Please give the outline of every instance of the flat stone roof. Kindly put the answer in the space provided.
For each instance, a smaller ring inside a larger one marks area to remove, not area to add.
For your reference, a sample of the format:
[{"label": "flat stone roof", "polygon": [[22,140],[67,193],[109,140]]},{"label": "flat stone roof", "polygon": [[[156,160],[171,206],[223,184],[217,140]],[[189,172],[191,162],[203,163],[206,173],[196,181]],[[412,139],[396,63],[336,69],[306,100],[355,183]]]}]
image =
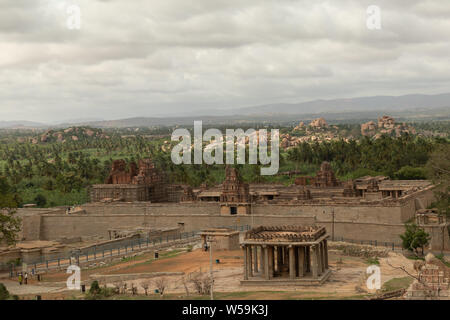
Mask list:
[{"label": "flat stone roof", "polygon": [[289,225],[287,226],[261,226],[253,229],[246,232],[244,242],[248,241],[251,242],[314,242],[326,235],[326,231],[325,227],[321,226],[299,226]]},{"label": "flat stone roof", "polygon": [[205,229],[200,232],[199,231],[199,235],[213,236],[228,236],[236,234],[239,234],[239,231],[236,231],[232,229],[226,228],[208,228],[210,229]]}]

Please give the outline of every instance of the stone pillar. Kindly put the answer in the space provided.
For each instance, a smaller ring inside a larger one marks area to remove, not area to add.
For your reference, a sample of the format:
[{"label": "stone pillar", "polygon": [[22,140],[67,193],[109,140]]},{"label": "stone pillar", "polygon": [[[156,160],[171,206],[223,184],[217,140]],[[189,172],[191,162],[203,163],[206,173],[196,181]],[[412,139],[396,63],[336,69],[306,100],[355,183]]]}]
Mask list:
[{"label": "stone pillar", "polygon": [[284,260],[284,265],[289,266],[289,251],[288,247],[284,247],[284,255],[283,262]]},{"label": "stone pillar", "polygon": [[254,273],[258,273],[258,267],[257,250],[257,246],[253,246],[253,259]]},{"label": "stone pillar", "polygon": [[317,258],[318,275],[321,275],[322,273],[322,260],[321,247],[320,243],[316,245],[316,249],[315,251]]},{"label": "stone pillar", "polygon": [[298,256],[298,276],[300,277],[304,277],[305,271],[305,247],[301,246],[297,248]]},{"label": "stone pillar", "polygon": [[310,272],[312,271],[311,266],[312,265],[311,260],[311,246],[306,246],[305,249],[305,272]]},{"label": "stone pillar", "polygon": [[252,247],[253,246],[249,245],[247,247],[247,258],[248,272],[248,276],[251,277],[253,276],[252,263]]},{"label": "stone pillar", "polygon": [[268,253],[269,263],[268,267],[269,273],[269,279],[273,278],[274,274],[274,247],[272,246],[268,246]]},{"label": "stone pillar", "polygon": [[318,255],[317,253],[318,249],[316,245],[312,245],[314,246],[311,246],[311,268],[312,276],[313,278],[317,278],[318,276]]},{"label": "stone pillar", "polygon": [[264,249],[261,245],[259,248],[260,248],[260,267],[261,275],[264,276],[264,272],[265,268],[264,270],[265,262],[264,253]]},{"label": "stone pillar", "polygon": [[320,270],[321,273],[324,273],[325,269],[325,264],[324,266],[325,261],[324,256],[324,250],[323,241],[319,244],[320,250],[320,267],[321,267]]},{"label": "stone pillar", "polygon": [[322,259],[323,271],[324,273],[327,268],[328,270],[328,259],[327,254],[326,241],[328,240],[323,240],[322,243]]},{"label": "stone pillar", "polygon": [[264,248],[264,276],[266,280],[268,280],[270,279],[269,256],[269,249],[266,245]]},{"label": "stone pillar", "polygon": [[276,255],[277,255],[276,260],[276,270],[277,272],[281,272],[283,263],[283,247],[277,246]]},{"label": "stone pillar", "polygon": [[295,279],[296,274],[295,265],[295,257],[294,248],[295,247],[291,246],[289,248],[289,273],[290,279]]},{"label": "stone pillar", "polygon": [[248,265],[247,256],[247,250],[246,245],[243,245],[243,251],[244,255],[243,253],[244,259],[244,280],[248,280],[248,267],[247,263]]}]

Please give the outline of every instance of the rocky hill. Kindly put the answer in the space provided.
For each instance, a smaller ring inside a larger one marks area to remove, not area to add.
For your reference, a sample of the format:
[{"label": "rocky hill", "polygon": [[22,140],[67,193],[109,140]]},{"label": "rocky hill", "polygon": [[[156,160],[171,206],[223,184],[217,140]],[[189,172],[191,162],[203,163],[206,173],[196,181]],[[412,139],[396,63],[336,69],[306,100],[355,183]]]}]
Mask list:
[{"label": "rocky hill", "polygon": [[[104,133],[102,129],[99,129],[87,127],[70,127],[66,129],[54,130],[48,130],[38,136],[32,137],[29,139],[33,144],[57,142],[64,143],[67,141],[77,141],[85,139],[95,138],[102,139],[109,139],[110,137]],[[24,142],[28,139],[19,138],[19,142]]]},{"label": "rocky hill", "polygon": [[386,115],[385,116],[378,118],[378,122],[370,121],[361,125],[361,134],[365,136],[374,137],[376,138],[384,134],[398,137],[405,133],[416,134],[416,131],[414,127],[409,126],[405,123],[396,123],[394,118]]}]

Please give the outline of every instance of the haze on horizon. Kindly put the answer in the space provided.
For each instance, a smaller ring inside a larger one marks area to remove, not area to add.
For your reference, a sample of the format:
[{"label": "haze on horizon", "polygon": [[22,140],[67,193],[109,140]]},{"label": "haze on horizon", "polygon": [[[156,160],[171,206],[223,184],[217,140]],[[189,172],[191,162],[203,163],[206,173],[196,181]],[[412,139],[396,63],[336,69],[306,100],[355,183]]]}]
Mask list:
[{"label": "haze on horizon", "polygon": [[[72,119],[114,119],[141,116],[164,116],[191,115],[214,109],[229,109],[263,104],[304,102],[309,100],[382,95],[431,94],[450,92],[450,5],[447,0],[376,0],[338,0],[320,1],[290,0],[247,1],[229,0],[166,0],[162,1],[88,0],[4,0],[0,4],[0,120],[27,120],[47,123]],[[366,26],[366,8],[374,3],[381,8],[382,30],[369,30]],[[67,7],[75,4],[81,8],[81,30],[67,29]]]}]

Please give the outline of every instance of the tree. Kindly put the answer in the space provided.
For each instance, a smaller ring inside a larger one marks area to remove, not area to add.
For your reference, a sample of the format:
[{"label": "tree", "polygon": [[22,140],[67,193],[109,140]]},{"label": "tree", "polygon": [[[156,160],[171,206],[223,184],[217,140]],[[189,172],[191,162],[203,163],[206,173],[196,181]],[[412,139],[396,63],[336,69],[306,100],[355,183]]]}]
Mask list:
[{"label": "tree", "polygon": [[100,294],[101,290],[99,284],[97,280],[94,280],[91,284],[89,291],[89,294],[94,295]]},{"label": "tree", "polygon": [[155,280],[154,283],[159,292],[161,296],[161,298],[164,294],[165,290],[168,285],[168,282],[166,278],[162,277]]},{"label": "tree", "polygon": [[34,199],[34,201],[38,207],[44,207],[46,205],[47,201],[46,197],[44,195],[40,194],[38,194]]},{"label": "tree", "polygon": [[410,224],[406,224],[405,227],[406,229],[404,234],[400,235],[400,237],[402,240],[402,244],[403,248],[408,250],[414,252],[417,257],[419,254],[418,249],[421,248],[421,255],[423,256],[424,252],[424,248],[429,242],[431,238],[429,234],[423,229],[419,227],[416,224],[412,223]]},{"label": "tree", "polygon": [[7,289],[3,283],[0,283],[0,300],[8,300],[10,296],[10,295]]},{"label": "tree", "polygon": [[426,179],[426,174],[424,169],[420,167],[416,168],[409,166],[405,166],[398,170],[395,174],[395,178],[402,180],[415,180]]},{"label": "tree", "polygon": [[9,245],[15,244],[17,240],[17,235],[21,228],[21,219],[15,216],[17,205],[14,194],[11,191],[11,189],[7,181],[4,177],[0,177],[0,243],[5,242]]},{"label": "tree", "polygon": [[149,283],[149,281],[144,281],[140,283],[140,286],[144,289],[146,297],[148,295]]},{"label": "tree", "polygon": [[431,155],[426,165],[427,174],[429,179],[431,179],[434,183],[439,185],[438,189],[435,191],[435,195],[436,199],[435,205],[439,211],[440,214],[446,214],[450,219],[450,144],[443,144],[438,147]]}]

